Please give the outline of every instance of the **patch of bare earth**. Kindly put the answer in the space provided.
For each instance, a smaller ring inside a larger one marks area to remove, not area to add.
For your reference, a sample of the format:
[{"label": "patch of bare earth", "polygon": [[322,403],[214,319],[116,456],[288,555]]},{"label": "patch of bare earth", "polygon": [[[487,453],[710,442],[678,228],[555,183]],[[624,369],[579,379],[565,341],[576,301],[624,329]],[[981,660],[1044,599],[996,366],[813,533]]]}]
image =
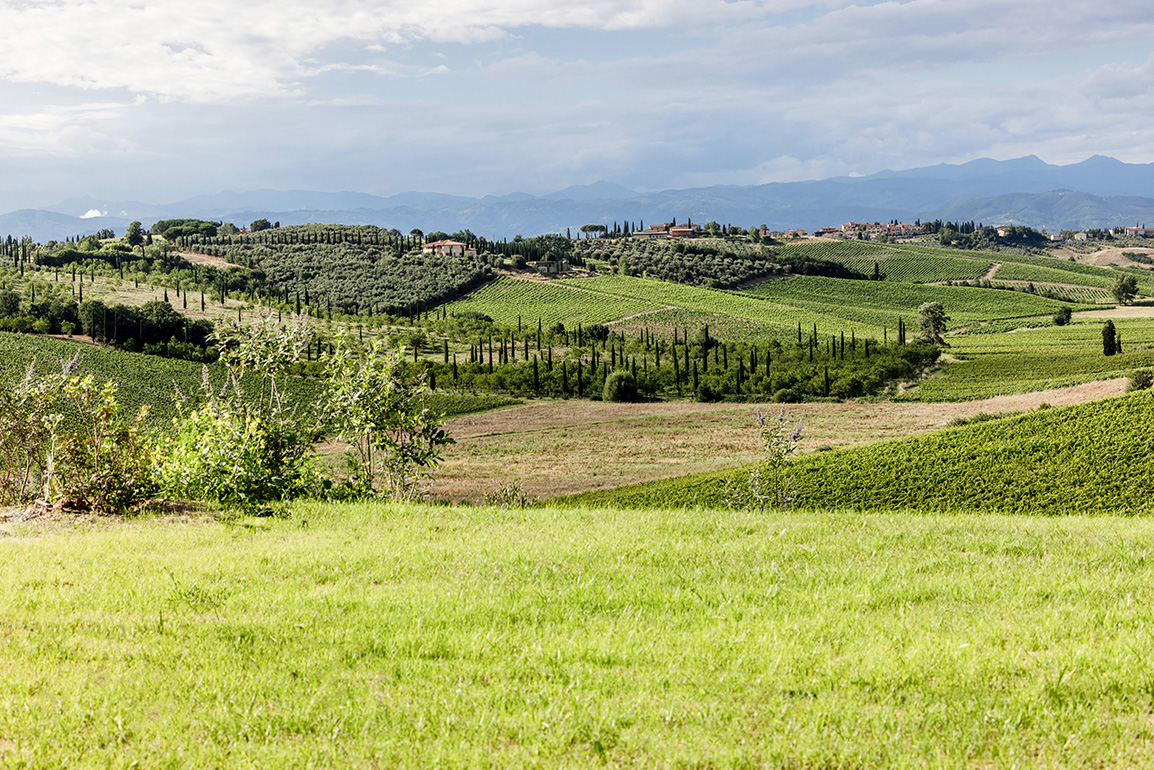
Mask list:
[{"label": "patch of bare earth", "polygon": [[[754,461],[759,453],[758,436],[753,419],[756,408],[776,416],[782,405],[672,403],[614,404],[573,400],[540,402],[448,420],[447,428],[457,443],[446,449],[443,462],[429,490],[433,498],[445,501],[478,500],[510,481],[518,481],[529,496],[543,499],[651,480],[720,469]],[[1125,378],[1057,389],[954,404],[896,403],[892,402],[796,404],[785,407],[791,424],[803,418],[803,449],[843,448],[940,429],[955,418],[1034,409],[1044,403],[1054,406],[1082,403],[1125,392]]]},{"label": "patch of bare earth", "polygon": [[1124,266],[1144,268],[1148,269],[1152,266],[1130,260],[1122,252],[1133,252],[1145,254],[1154,258],[1154,249],[1138,247],[1106,247],[1087,254],[1078,254],[1075,259],[1081,263],[1103,267],[1116,266]]},{"label": "patch of bare earth", "polygon": [[243,269],[242,266],[231,263],[220,257],[213,256],[191,252],[180,252],[176,255],[193,265],[205,265],[220,268],[230,268],[235,267]]},{"label": "patch of bare earth", "polygon": [[1141,303],[1133,305],[1119,306],[1107,309],[1079,311],[1074,313],[1074,316],[1081,318],[1101,319],[1114,318],[1149,318],[1154,317],[1154,304]]}]

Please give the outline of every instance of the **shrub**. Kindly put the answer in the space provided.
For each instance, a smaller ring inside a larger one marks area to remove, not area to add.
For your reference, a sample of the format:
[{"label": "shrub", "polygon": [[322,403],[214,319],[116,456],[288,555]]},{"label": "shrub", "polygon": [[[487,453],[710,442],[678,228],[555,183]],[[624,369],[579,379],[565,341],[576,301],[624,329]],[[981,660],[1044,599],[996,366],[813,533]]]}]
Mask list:
[{"label": "shrub", "polygon": [[32,501],[40,491],[55,432],[61,416],[55,413],[55,401],[59,395],[59,378],[36,377],[34,360],[29,366],[22,381],[11,389],[0,389],[0,504],[17,504]]},{"label": "shrub", "polygon": [[609,402],[631,402],[636,401],[638,393],[637,382],[630,372],[619,370],[611,373],[607,378],[604,385],[602,395],[603,400]]},{"label": "shrub", "polygon": [[213,400],[181,419],[176,435],[164,442],[162,455],[157,468],[157,478],[165,494],[184,499],[206,500],[230,508],[254,512],[269,504],[319,492],[323,486],[323,477],[310,458],[299,454],[286,457],[279,446],[280,438],[255,416],[243,417],[220,402]]},{"label": "shrub", "polygon": [[1062,306],[1053,314],[1052,318],[1054,325],[1059,326],[1067,325],[1071,321],[1072,315],[1072,310],[1067,306]]},{"label": "shrub", "polygon": [[150,407],[142,406],[132,422],[126,423],[120,418],[115,385],[110,381],[97,388],[91,375],[83,376],[70,375],[63,382],[63,395],[75,405],[79,414],[77,429],[59,434],[54,442],[54,454],[49,466],[45,488],[47,499],[62,502],[69,506],[115,513],[127,510],[130,505],[147,497],[154,491],[152,443],[143,427]]},{"label": "shrub", "polygon": [[380,342],[375,340],[362,358],[354,355],[342,330],[335,337],[334,352],[328,363],[329,387],[326,406],[327,417],[341,439],[351,446],[348,456],[350,472],[345,488],[355,497],[380,493],[397,500],[410,500],[419,492],[419,484],[440,461],[440,447],[454,442],[443,429],[441,415],[433,413],[425,404],[421,378],[408,375],[403,360],[403,349],[387,354],[383,353]]},{"label": "shrub", "polygon": [[279,377],[300,361],[312,337],[302,318],[296,317],[283,326],[269,312],[247,326],[218,327],[213,335],[228,377],[225,388],[215,393],[204,369],[203,405],[184,416],[182,404],[176,435],[167,444],[157,475],[166,494],[204,500],[244,510],[255,510],[264,505],[320,491],[322,478],[307,455],[319,433],[316,414],[301,415],[286,405],[279,384]]},{"label": "shrub", "polygon": [[1127,391],[1130,392],[1150,389],[1154,383],[1154,370],[1146,369],[1135,371],[1131,376],[1128,383]]},{"label": "shrub", "polygon": [[[115,384],[108,382],[98,387],[91,375],[81,377],[74,373],[77,359],[64,364],[62,373],[38,378],[30,366],[23,381],[13,390],[0,393],[0,502],[25,503],[39,495],[46,501],[71,507],[111,513],[123,512],[134,503],[148,496],[154,490],[152,441],[142,428],[149,409],[143,407],[131,423],[120,418]],[[69,405],[67,418],[63,409]]]}]

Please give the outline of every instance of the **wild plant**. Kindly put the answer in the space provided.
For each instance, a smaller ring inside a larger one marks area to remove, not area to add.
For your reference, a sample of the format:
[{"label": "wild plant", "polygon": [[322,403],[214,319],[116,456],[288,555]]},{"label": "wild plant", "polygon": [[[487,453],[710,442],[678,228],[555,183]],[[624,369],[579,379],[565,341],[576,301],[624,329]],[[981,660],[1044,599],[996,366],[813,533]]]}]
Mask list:
[{"label": "wild plant", "polygon": [[121,513],[136,502],[148,497],[155,489],[153,470],[153,443],[144,425],[150,407],[144,405],[130,422],[121,419],[115,384],[110,381],[98,386],[92,376],[65,375],[61,387],[62,395],[76,407],[75,428],[67,431],[55,430],[45,475],[44,493],[46,501],[63,502],[68,507]]},{"label": "wild plant", "polygon": [[495,490],[484,495],[483,502],[486,506],[506,508],[522,508],[527,507],[535,503],[537,499],[531,499],[526,495],[520,482],[516,480],[512,480]]},{"label": "wild plant", "polygon": [[258,509],[266,504],[320,491],[324,481],[308,453],[318,433],[319,422],[314,414],[302,414],[285,400],[279,381],[293,364],[299,362],[313,337],[303,318],[294,315],[287,324],[278,323],[272,313],[261,313],[251,325],[219,325],[211,337],[219,348],[226,380],[219,389],[211,381],[206,366],[203,370],[200,403],[177,390],[179,414],[176,433],[165,445],[157,471],[166,494],[208,500],[244,510]]},{"label": "wild plant", "polygon": [[31,361],[22,380],[13,389],[0,389],[0,504],[10,505],[31,502],[42,489],[44,476],[51,453],[53,437],[62,418],[58,408],[59,392],[63,377],[37,377],[35,370],[35,361]]},{"label": "wild plant", "polygon": [[727,497],[733,507],[759,510],[788,509],[794,500],[792,477],[787,473],[801,442],[803,420],[799,419],[795,428],[790,429],[786,412],[783,406],[776,418],[767,417],[759,408],[755,414],[762,446],[762,455],[744,483],[733,483],[727,490]]},{"label": "wild plant", "polygon": [[454,442],[443,429],[441,417],[425,407],[421,375],[410,375],[404,361],[404,349],[386,352],[379,340],[374,340],[362,356],[354,351],[342,329],[335,336],[333,353],[328,360],[326,372],[329,379],[325,415],[340,439],[350,446],[348,487],[357,496],[380,494],[395,500],[411,500],[419,494],[420,484],[441,460],[441,447]]},{"label": "wild plant", "polygon": [[27,503],[39,496],[46,502],[106,512],[121,512],[152,492],[152,443],[143,426],[149,408],[143,407],[132,421],[126,422],[121,418],[114,383],[98,386],[91,375],[78,376],[78,355],[61,364],[61,372],[39,377],[32,362],[20,383],[11,390],[0,391],[0,501],[9,504]]}]

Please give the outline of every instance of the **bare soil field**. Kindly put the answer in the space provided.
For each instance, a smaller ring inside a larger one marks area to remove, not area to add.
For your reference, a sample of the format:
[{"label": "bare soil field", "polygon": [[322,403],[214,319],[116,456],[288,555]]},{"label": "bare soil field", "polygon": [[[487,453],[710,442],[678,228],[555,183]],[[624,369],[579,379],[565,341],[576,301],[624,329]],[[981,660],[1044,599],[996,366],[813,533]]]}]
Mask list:
[{"label": "bare soil field", "polygon": [[235,267],[243,269],[242,266],[231,263],[220,257],[190,252],[180,252],[176,254],[187,262],[194,265],[206,265],[223,269]]},{"label": "bare soil field", "polygon": [[1103,319],[1114,318],[1149,318],[1154,317],[1154,304],[1140,303],[1132,305],[1115,307],[1108,309],[1079,311],[1073,314],[1081,318]]},{"label": "bare soil field", "polygon": [[1106,247],[1090,253],[1079,253],[1075,256],[1077,261],[1086,264],[1105,267],[1118,265],[1150,269],[1151,266],[1132,261],[1123,256],[1123,252],[1136,252],[1146,254],[1154,257],[1154,249],[1129,246],[1131,247]]},{"label": "bare soil field", "polygon": [[[519,482],[527,495],[542,499],[692,473],[711,471],[755,461],[759,450],[755,410],[777,416],[782,405],[673,403],[619,404],[579,401],[538,402],[449,420],[446,427],[458,443],[447,448],[445,459],[430,487],[432,498],[444,501],[478,500],[513,480]],[[1044,403],[1055,406],[1086,402],[1125,392],[1125,378],[1058,389],[961,403],[939,404],[872,402],[795,404],[785,406],[791,424],[803,419],[803,451],[847,447],[939,429],[955,418],[1034,409]]]}]

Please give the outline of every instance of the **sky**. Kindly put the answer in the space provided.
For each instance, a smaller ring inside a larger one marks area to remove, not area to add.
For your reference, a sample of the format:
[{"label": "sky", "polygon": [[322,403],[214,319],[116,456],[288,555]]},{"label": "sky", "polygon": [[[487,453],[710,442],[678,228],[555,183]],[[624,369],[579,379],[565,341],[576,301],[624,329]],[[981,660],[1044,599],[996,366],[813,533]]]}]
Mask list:
[{"label": "sky", "polygon": [[46,206],[74,196],[165,203],[225,190],[298,189],[389,194],[417,190],[477,196],[525,192],[539,194],[606,179],[640,191],[728,184],[745,185],[865,174],[987,157],[1003,160],[1032,154],[1060,166],[1102,153],[1133,164],[1154,162],[1154,10],[1147,0],[909,0],[905,2],[770,0],[346,0],[133,0],[0,0],[0,180],[0,211]]}]

